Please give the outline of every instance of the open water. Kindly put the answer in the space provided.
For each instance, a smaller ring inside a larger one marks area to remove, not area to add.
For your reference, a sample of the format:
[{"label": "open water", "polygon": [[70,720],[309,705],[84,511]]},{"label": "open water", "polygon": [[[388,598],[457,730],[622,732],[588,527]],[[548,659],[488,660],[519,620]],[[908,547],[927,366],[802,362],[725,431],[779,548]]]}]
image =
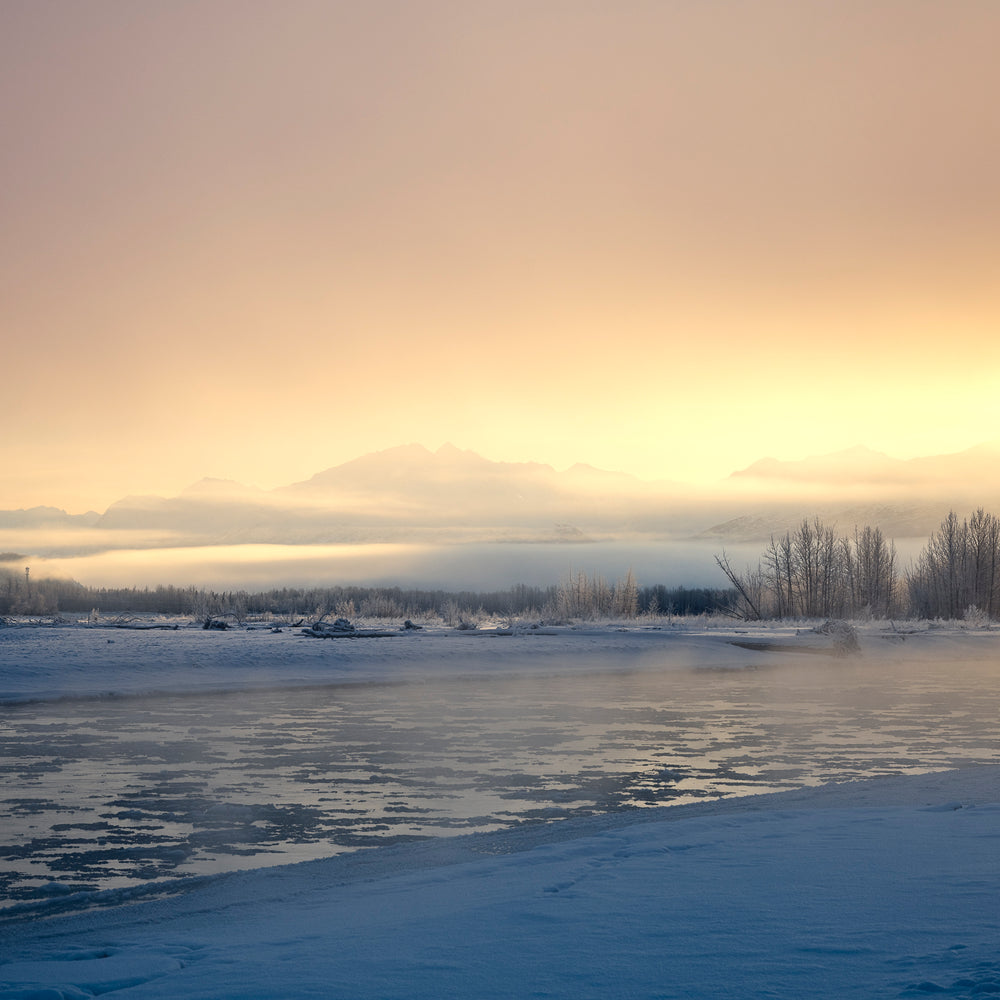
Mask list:
[{"label": "open water", "polygon": [[878,670],[859,662],[811,659],[810,664],[780,663],[761,669],[611,673],[595,676],[520,676],[383,684],[349,684],[226,694],[78,699],[7,706],[0,709],[0,906],[84,890],[128,888],[159,880],[303,860],[404,840],[500,829],[527,823],[885,775],[935,770],[1000,759],[1000,707],[992,664],[900,665]]}]

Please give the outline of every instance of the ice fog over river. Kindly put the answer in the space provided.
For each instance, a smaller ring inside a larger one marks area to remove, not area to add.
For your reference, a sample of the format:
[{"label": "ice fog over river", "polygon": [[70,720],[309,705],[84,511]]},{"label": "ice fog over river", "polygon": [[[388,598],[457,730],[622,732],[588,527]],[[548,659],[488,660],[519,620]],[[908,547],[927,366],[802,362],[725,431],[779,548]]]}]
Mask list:
[{"label": "ice fog over river", "polygon": [[[872,627],[859,658],[777,655],[734,647],[743,630],[607,626],[499,636],[432,631],[383,639],[320,641],[293,633],[134,632],[75,628],[0,630],[4,675],[2,718],[3,792],[0,801],[0,900],[9,909],[70,894],[312,859],[409,840],[502,830],[527,824],[888,775],[924,772],[996,759],[1000,730],[992,644],[993,634],[904,635]],[[941,661],[957,641],[965,658],[959,671]],[[765,637],[792,642],[798,629],[771,627]]]}]

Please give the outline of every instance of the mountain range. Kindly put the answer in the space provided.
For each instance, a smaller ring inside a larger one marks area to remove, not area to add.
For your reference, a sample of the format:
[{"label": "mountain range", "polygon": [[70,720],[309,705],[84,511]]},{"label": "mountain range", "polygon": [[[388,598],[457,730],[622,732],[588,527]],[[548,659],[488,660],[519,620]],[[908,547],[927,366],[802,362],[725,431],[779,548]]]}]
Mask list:
[{"label": "mountain range", "polygon": [[868,486],[889,487],[938,487],[942,484],[949,484],[961,489],[986,486],[995,490],[1000,484],[1000,440],[995,440],[955,453],[900,460],[862,446],[794,461],[780,461],[773,458],[764,458],[730,475],[732,480],[756,479],[773,482],[806,483],[818,486],[853,487]]},{"label": "mountain range", "polygon": [[125,548],[260,543],[321,544],[400,541],[433,543],[474,541],[576,542],[627,537],[752,541],[783,531],[814,515],[849,531],[855,524],[876,524],[892,537],[926,536],[938,526],[950,507],[997,509],[1000,498],[1000,442],[993,441],[957,453],[902,460],[863,447],[789,462],[766,457],[734,473],[712,491],[698,491],[670,481],[652,482],[579,464],[561,472],[546,464],[495,462],[448,444],[433,452],[415,443],[372,453],[324,470],[303,481],[266,491],[225,480],[202,479],[175,497],[130,496],[115,502],[103,513],[72,515],[52,506],[0,512],[0,549],[72,552]]}]

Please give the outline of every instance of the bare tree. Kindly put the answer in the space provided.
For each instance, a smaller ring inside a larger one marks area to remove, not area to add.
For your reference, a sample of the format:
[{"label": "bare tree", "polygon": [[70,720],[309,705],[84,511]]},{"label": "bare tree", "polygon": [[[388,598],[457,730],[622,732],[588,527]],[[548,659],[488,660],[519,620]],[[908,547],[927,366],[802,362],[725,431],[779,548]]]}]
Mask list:
[{"label": "bare tree", "polygon": [[976,608],[991,617],[1000,612],[1000,520],[980,508],[969,519],[960,521],[954,510],[950,512],[938,530],[932,535],[907,578],[911,608],[922,617],[960,618],[968,609]]},{"label": "bare tree", "polygon": [[784,536],[776,541],[773,535],[763,557],[766,580],[773,599],[773,614],[780,619],[794,614],[793,579],[793,557],[791,536],[787,531]]},{"label": "bare tree", "polygon": [[826,618],[852,616],[862,612],[886,617],[893,606],[897,589],[894,547],[877,528],[855,529],[854,538],[838,537],[834,529],[816,518],[803,520],[797,529],[777,538],[772,536],[756,569],[748,569],[742,574],[734,570],[724,553],[715,559],[738,594],[733,612],[739,617],[750,619],[795,617]]},{"label": "bare tree", "polygon": [[728,612],[733,616],[745,620],[760,620],[764,617],[762,606],[765,589],[763,573],[759,566],[755,571],[748,568],[744,574],[737,573],[731,566],[724,550],[722,556],[715,555],[716,561],[729,580],[736,592],[736,600]]},{"label": "bare tree", "polygon": [[634,618],[638,616],[639,605],[638,586],[633,571],[629,568],[625,577],[614,586],[614,593],[615,615],[627,618]]},{"label": "bare tree", "polygon": [[978,508],[969,519],[968,539],[971,603],[992,618],[1000,608],[1000,544],[1000,519]]},{"label": "bare tree", "polygon": [[812,522],[804,520],[791,539],[792,559],[792,581],[795,600],[795,612],[806,617],[827,617],[842,612],[839,590],[842,578],[839,556],[840,550],[833,528],[825,527],[818,517]]},{"label": "bare tree", "polygon": [[854,613],[866,612],[875,617],[888,617],[894,608],[895,596],[897,586],[895,545],[886,540],[879,528],[866,526],[861,531],[856,526],[852,545],[845,546],[845,565],[848,571],[850,591],[850,603]]}]

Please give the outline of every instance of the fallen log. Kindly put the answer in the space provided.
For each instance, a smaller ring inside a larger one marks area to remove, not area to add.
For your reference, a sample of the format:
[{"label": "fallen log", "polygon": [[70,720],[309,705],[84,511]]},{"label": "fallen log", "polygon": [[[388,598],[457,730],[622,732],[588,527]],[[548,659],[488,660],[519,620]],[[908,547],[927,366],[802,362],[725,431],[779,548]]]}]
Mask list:
[{"label": "fallen log", "polygon": [[89,622],[82,625],[83,628],[92,629],[114,629],[137,630],[177,630],[181,627],[176,623],[154,623],[134,621],[111,621],[107,622]]},{"label": "fallen log", "polygon": [[340,629],[308,627],[300,629],[301,634],[318,638],[366,638],[389,637],[396,636],[398,632],[388,631],[353,629]]},{"label": "fallen log", "polygon": [[120,629],[139,630],[178,630],[179,625],[175,623],[113,623],[105,626],[91,626],[94,627],[107,627]]}]

